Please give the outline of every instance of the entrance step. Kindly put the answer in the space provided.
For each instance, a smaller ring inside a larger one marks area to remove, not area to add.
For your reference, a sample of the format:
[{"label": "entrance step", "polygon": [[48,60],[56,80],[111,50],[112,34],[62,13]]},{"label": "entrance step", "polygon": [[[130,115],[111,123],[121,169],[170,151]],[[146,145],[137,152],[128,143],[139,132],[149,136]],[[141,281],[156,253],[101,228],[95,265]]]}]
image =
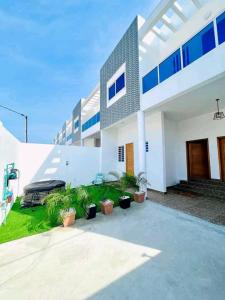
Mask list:
[{"label": "entrance step", "polygon": [[223,182],[219,180],[213,180],[195,179],[197,180],[182,181],[177,185],[172,187],[171,189],[182,193],[190,193],[190,194],[202,196],[216,198],[225,201],[225,182]]}]

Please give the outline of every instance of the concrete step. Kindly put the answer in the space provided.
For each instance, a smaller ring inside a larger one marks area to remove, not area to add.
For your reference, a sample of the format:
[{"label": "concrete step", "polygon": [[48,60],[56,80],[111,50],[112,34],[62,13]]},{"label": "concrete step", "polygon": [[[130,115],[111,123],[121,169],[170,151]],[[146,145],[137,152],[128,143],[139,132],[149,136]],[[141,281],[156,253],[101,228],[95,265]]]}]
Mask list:
[{"label": "concrete step", "polygon": [[215,198],[225,201],[225,191],[215,188],[206,187],[194,185],[186,184],[181,184],[174,186],[172,189],[180,192],[191,193],[195,195],[196,195]]}]

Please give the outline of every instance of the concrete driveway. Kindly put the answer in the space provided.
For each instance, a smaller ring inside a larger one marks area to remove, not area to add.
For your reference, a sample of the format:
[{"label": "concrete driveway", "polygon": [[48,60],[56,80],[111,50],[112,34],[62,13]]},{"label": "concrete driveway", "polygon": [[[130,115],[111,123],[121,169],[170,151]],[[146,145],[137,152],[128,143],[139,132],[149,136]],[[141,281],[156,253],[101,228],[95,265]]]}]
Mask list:
[{"label": "concrete driveway", "polygon": [[149,201],[142,204],[132,203],[132,208],[124,211],[116,207],[112,216],[98,215],[94,221],[79,220],[73,228],[58,228],[43,234],[0,245],[0,299],[26,300],[65,299],[119,299],[123,300],[128,299],[192,299],[214,299],[225,299],[225,227],[218,226]]}]

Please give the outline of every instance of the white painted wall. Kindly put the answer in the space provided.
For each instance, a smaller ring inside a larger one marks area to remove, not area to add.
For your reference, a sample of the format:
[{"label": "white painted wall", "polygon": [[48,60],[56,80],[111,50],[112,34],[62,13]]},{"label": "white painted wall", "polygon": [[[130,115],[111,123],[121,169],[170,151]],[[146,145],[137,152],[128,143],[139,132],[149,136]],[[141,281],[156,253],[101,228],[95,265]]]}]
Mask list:
[{"label": "white painted wall", "polygon": [[18,159],[19,153],[18,155],[19,144],[20,142],[5,128],[1,122],[0,123],[0,199],[2,199],[3,186],[4,182],[4,170],[7,164],[15,162],[16,164],[16,169],[18,166]]},{"label": "white painted wall", "polygon": [[176,162],[177,176],[177,180],[187,180],[186,145],[186,141],[208,138],[209,142],[210,163],[211,167],[211,177],[214,179],[220,179],[219,163],[218,154],[217,141],[217,137],[225,136],[225,119],[218,121],[213,121],[213,113],[204,115],[183,121],[177,123],[177,142],[175,147],[176,151]]},{"label": "white painted wall", "polygon": [[146,134],[146,139],[149,143],[149,152],[146,156],[147,170],[147,177],[152,189],[163,192],[166,192],[166,177],[165,154],[165,148],[164,125],[164,114],[161,112],[157,112],[152,114],[146,114],[145,120]]},{"label": "white painted wall", "polygon": [[111,171],[118,171],[117,168],[117,161],[118,157],[117,150],[117,129],[115,128],[110,128],[112,129],[107,129],[101,130],[101,140],[102,146],[100,149],[100,168],[101,172],[106,173],[106,174]]},{"label": "white painted wall", "polygon": [[[99,148],[94,148],[71,146],[48,145],[36,144],[26,144],[20,143],[20,154],[18,167],[19,167],[21,175],[20,182],[20,193],[22,193],[24,186],[32,182],[43,180],[60,179],[72,184],[72,186],[77,186],[83,184],[90,184],[95,177],[96,173],[99,172]],[[68,167],[66,164],[68,161]]]},{"label": "white painted wall", "polygon": [[168,120],[165,116],[164,120],[165,128],[165,150],[166,170],[166,186],[169,187],[174,185],[178,183],[178,180],[176,172],[176,165],[177,149],[176,144],[177,146],[177,123],[172,120]]}]

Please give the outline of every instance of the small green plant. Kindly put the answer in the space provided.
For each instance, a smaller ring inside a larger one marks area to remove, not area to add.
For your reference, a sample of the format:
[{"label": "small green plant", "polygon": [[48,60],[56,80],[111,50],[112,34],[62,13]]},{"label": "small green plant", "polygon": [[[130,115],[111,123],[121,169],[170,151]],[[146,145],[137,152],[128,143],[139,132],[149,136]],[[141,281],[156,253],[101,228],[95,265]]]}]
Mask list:
[{"label": "small green plant", "polygon": [[50,224],[54,226],[59,224],[62,221],[60,217],[60,210],[69,210],[71,206],[72,202],[72,198],[71,194],[67,194],[66,192],[63,193],[61,192],[50,193],[46,198],[45,196],[44,203],[46,204],[48,219],[49,217]]},{"label": "small green plant", "polygon": [[128,173],[123,173],[122,177],[120,179],[120,187],[123,192],[128,188],[137,188],[137,180],[136,176],[130,175],[126,174]]},{"label": "small green plant", "polygon": [[77,200],[79,205],[84,211],[86,213],[87,206],[91,204],[91,199],[87,191],[84,186],[81,186],[77,188],[76,191]]}]

